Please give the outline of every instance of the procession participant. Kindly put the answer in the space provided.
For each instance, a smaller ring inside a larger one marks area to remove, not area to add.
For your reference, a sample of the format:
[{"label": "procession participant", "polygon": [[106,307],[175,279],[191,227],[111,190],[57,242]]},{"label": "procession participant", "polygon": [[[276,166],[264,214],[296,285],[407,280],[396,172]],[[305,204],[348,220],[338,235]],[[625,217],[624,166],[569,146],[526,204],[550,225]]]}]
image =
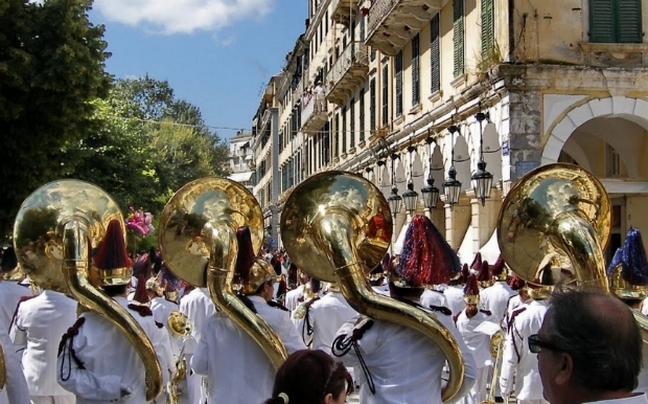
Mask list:
[{"label": "procession participant", "polygon": [[[275,370],[273,365],[257,343],[240,327],[220,310],[208,318],[191,361],[191,368],[198,374],[207,376],[209,391],[207,403],[249,404],[261,402],[271,395]],[[291,321],[289,312],[272,300],[276,276],[274,270],[267,261],[254,257],[250,228],[243,226],[236,231],[239,248],[236,265],[236,274],[241,284],[242,299],[250,309],[265,320],[279,337],[289,354],[298,350],[306,348]],[[241,385],[241,381],[247,381],[241,390],[232,387]]]},{"label": "procession participant", "polygon": [[[626,304],[632,309],[640,312],[646,295],[646,287],[648,287],[648,261],[641,234],[638,229],[631,228],[627,234],[623,247],[617,249],[607,270],[607,275],[610,281],[610,290]],[[638,385],[635,391],[648,393],[648,349],[643,349],[643,367],[638,378]]]},{"label": "procession participant", "polygon": [[447,306],[452,312],[453,317],[459,314],[464,308],[464,286],[470,274],[470,272],[467,264],[463,264],[461,272],[448,282],[448,287],[443,292],[446,300]]},{"label": "procession participant", "polygon": [[511,313],[519,307],[523,306],[529,298],[528,293],[526,286],[526,282],[514,273],[507,283],[513,292],[518,293],[512,296],[511,296],[508,302],[505,317],[506,323],[507,325]]},{"label": "procession participant", "polygon": [[[510,286],[506,283],[508,276],[503,257],[500,255],[495,264],[487,268],[490,275],[492,285],[484,289],[480,293],[480,299],[483,308],[491,312],[495,321],[501,322],[504,317],[509,299],[517,293],[511,290]],[[488,267],[487,263],[485,266]]]},{"label": "procession participant", "polygon": [[272,397],[264,402],[264,404],[286,404],[290,402],[306,404],[342,404],[346,402],[347,395],[353,393],[353,387],[351,376],[342,364],[337,362],[322,350],[300,350],[290,355],[277,372],[274,383]]},{"label": "procession participant", "polygon": [[601,291],[585,290],[575,290],[554,294],[551,298],[551,305],[538,332],[528,337],[529,349],[537,354],[537,361],[541,377],[544,397],[552,404],[613,403],[623,404],[648,403],[647,393],[634,393],[642,364],[641,358],[643,346],[640,330],[629,308],[618,299]]},{"label": "procession participant", "polygon": [[29,391],[31,404],[73,404],[76,400],[75,396],[60,386],[57,381],[57,372],[56,361],[59,342],[69,327],[76,319],[77,302],[61,293],[45,289],[40,295],[21,301],[16,309],[16,313],[9,332],[10,340],[22,350],[22,367]]},{"label": "procession participant", "polygon": [[310,277],[302,271],[295,266],[297,277],[299,284],[293,290],[289,290],[286,294],[285,301],[285,305],[287,309],[291,312],[295,310],[301,301],[303,301],[303,297],[309,281]]},{"label": "procession participant", "polygon": [[[334,355],[342,358],[345,365],[365,370],[360,375],[360,391],[359,398],[361,404],[428,403],[441,403],[441,377],[446,359],[438,346],[422,333],[404,325],[365,316],[361,316],[344,324],[338,331],[332,349]],[[443,324],[456,340],[465,362],[464,380],[457,396],[461,397],[469,391],[477,375],[474,359],[457,331],[447,308],[437,308],[434,312],[418,304],[418,300],[424,288],[422,280],[427,284],[441,283],[450,279],[459,269],[459,262],[456,255],[443,239],[429,219],[418,214],[412,220],[407,230],[403,251],[397,268],[391,273],[390,290],[393,298],[416,307],[435,317]],[[414,239],[420,240],[415,244]]]},{"label": "procession participant", "polygon": [[[187,316],[192,325],[191,338],[186,339],[185,350],[185,357],[186,363],[190,363],[192,357],[197,344],[199,343],[206,323],[209,317],[215,313],[215,306],[209,295],[207,288],[195,288],[181,298],[179,306],[179,311]],[[186,375],[187,392],[189,404],[202,404],[206,401],[207,392],[206,379],[196,373],[188,371]]]},{"label": "procession participant", "polygon": [[0,394],[0,404],[29,403],[29,390],[23,372],[21,365],[21,356],[17,347],[13,344],[9,338],[8,332],[15,312],[18,304],[23,296],[26,297],[31,294],[29,289],[19,285],[15,282],[10,280],[5,280],[5,278],[13,278],[20,270],[14,248],[10,247],[4,248],[0,264],[0,343],[2,346],[5,357],[6,375],[5,388]]},{"label": "procession participant", "polygon": [[[491,321],[491,313],[478,308],[480,298],[479,293],[479,289],[475,275],[469,275],[464,291],[464,295],[465,309],[458,314],[456,322],[457,329],[461,335],[465,344],[471,352],[476,363],[477,371],[477,377],[475,383],[467,395],[462,399],[462,403],[467,404],[477,404],[486,401],[487,391],[488,377],[493,364],[490,348],[491,333],[485,331],[489,330],[498,329],[499,325]],[[492,323],[492,327],[483,327],[486,322]]]},{"label": "procession participant", "polygon": [[[138,352],[116,325],[103,316],[93,311],[87,311],[82,313],[74,324],[63,337],[60,344],[57,363],[58,375],[58,382],[63,388],[77,395],[77,404],[92,403],[108,403],[117,401],[121,403],[136,404],[146,403],[146,371]],[[129,312],[140,324],[148,322],[154,327],[152,316],[145,320],[138,319],[138,314],[130,309],[127,297],[129,280],[123,281],[118,277],[111,276],[112,271],[130,268],[132,264],[125,247],[121,224],[118,220],[111,220],[107,228],[106,233],[94,258],[94,265],[90,266],[90,280],[98,279],[105,294]]]},{"label": "procession participant", "polygon": [[[529,302],[527,306],[520,307],[511,314],[505,339],[502,357],[502,366],[499,381],[500,390],[504,396],[508,396],[514,391],[519,404],[541,404],[547,401],[543,399],[536,353],[529,350],[528,343],[529,336],[536,334],[540,328],[548,308],[548,302],[549,292],[546,288],[529,285]],[[539,276],[550,276],[551,270],[551,263],[540,271]]]},{"label": "procession participant", "polygon": [[[147,289],[147,283],[142,276],[140,276],[133,301],[128,304],[128,308],[131,314],[140,325],[151,342],[156,353],[162,372],[163,386],[166,386],[169,379],[175,370],[173,352],[170,341],[169,334],[164,327],[167,318],[163,319],[164,323],[157,321],[153,312],[150,307],[151,303]],[[156,399],[161,402],[166,402],[164,389],[161,396]]]}]

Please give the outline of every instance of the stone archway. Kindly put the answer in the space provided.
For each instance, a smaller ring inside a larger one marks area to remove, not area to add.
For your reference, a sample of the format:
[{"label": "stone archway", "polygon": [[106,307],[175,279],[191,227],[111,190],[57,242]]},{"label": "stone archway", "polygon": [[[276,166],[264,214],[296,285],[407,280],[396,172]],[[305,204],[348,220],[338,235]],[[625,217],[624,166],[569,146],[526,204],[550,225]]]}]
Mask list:
[{"label": "stone archway", "polygon": [[648,130],[648,109],[648,101],[640,99],[621,96],[614,96],[600,99],[592,99],[584,104],[571,109],[561,120],[557,120],[551,129],[549,136],[543,148],[541,160],[542,165],[553,163],[557,162],[564,145],[575,130],[590,120],[600,117],[612,116],[626,119],[639,125]]}]

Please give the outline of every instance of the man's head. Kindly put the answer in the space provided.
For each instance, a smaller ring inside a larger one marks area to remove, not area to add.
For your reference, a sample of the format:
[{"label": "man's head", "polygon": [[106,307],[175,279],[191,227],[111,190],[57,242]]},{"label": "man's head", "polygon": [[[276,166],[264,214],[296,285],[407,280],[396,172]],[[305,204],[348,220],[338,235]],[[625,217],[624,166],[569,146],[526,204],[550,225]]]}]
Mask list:
[{"label": "man's head", "polygon": [[574,404],[605,399],[628,397],[637,385],[637,378],[642,366],[642,340],[639,329],[630,310],[619,299],[598,291],[576,291],[556,292],[551,299],[551,306],[546,315],[542,326],[534,341],[529,340],[530,349],[538,353],[538,367],[543,385],[545,398],[553,404]]}]

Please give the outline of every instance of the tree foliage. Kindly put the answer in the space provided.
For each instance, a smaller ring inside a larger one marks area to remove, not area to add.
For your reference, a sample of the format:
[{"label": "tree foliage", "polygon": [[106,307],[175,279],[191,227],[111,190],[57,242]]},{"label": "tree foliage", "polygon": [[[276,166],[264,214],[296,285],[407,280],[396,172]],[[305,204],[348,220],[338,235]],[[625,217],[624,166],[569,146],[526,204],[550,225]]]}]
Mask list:
[{"label": "tree foliage", "polygon": [[3,187],[3,196],[0,200],[0,235],[7,235],[11,230],[16,212],[26,196],[44,183],[66,176],[73,172],[76,161],[67,152],[68,145],[77,142],[93,131],[95,123],[91,121],[95,104],[90,101],[104,96],[109,88],[110,77],[104,70],[104,61],[109,55],[106,51],[106,42],[102,39],[104,30],[102,26],[93,26],[87,17],[92,0],[45,0],[42,4],[30,3],[26,0],[2,0],[0,4],[0,134],[0,148],[5,156],[0,161],[0,171]]}]

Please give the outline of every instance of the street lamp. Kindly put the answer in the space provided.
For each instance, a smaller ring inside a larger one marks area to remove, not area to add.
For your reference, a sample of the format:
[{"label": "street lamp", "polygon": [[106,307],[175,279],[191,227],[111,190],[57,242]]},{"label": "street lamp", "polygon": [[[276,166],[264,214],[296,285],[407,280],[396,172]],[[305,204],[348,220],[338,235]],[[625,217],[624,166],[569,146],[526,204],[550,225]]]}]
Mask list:
[{"label": "street lamp", "polygon": [[388,197],[388,202],[394,218],[395,218],[400,209],[401,204],[402,200],[401,196],[398,195],[398,189],[395,183],[395,173],[394,168],[395,160],[399,158],[398,154],[394,153],[391,156],[391,167],[392,185],[391,194],[389,198]]},{"label": "street lamp", "polygon": [[417,148],[411,145],[407,149],[409,156],[409,171],[410,177],[407,186],[407,191],[403,193],[402,198],[406,209],[410,217],[416,209],[417,204],[418,200],[418,193],[414,190],[413,177],[413,159],[412,154]]},{"label": "street lamp", "polygon": [[450,205],[450,209],[453,210],[454,205],[458,204],[461,191],[462,183],[456,179],[457,172],[454,166],[454,134],[459,132],[459,128],[455,125],[451,125],[448,129],[451,135],[451,147],[452,145],[451,154],[451,164],[450,168],[448,172],[448,178],[443,182],[444,193],[446,198],[446,202]]},{"label": "street lamp", "polygon": [[474,116],[479,123],[480,137],[480,159],[477,165],[477,169],[471,177],[472,186],[476,196],[481,202],[483,207],[485,204],[485,199],[490,198],[492,182],[493,182],[493,176],[490,172],[486,171],[486,163],[483,156],[483,137],[482,122],[486,119],[488,119],[488,114],[480,111]]},{"label": "street lamp", "polygon": [[433,153],[432,144],[435,140],[430,136],[426,137],[426,142],[429,147],[429,172],[427,180],[427,185],[421,189],[421,193],[423,201],[424,206],[428,211],[435,208],[438,201],[439,195],[439,189],[434,186],[434,180],[432,174],[432,155]]}]

